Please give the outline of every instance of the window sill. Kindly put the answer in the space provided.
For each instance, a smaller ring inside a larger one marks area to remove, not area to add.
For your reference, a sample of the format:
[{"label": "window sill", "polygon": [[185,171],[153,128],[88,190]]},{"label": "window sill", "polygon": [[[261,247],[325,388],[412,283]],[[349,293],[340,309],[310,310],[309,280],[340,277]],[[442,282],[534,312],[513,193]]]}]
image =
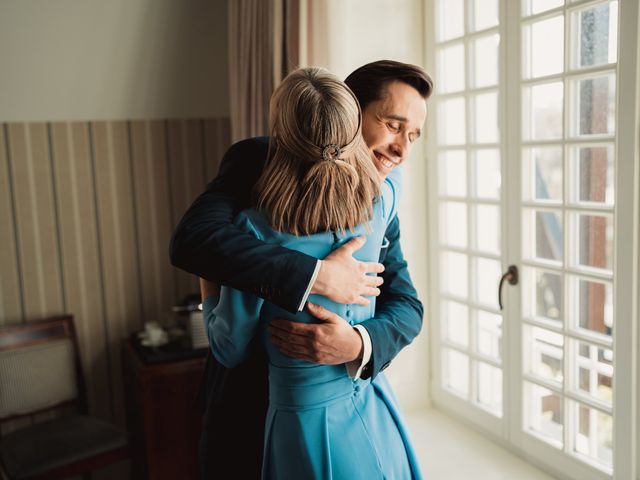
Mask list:
[{"label": "window sill", "polygon": [[553,480],[553,477],[535,467],[452,418],[437,410],[431,408],[407,413],[406,417],[415,450],[418,456],[424,477],[430,480],[456,480],[460,479],[489,480]]}]

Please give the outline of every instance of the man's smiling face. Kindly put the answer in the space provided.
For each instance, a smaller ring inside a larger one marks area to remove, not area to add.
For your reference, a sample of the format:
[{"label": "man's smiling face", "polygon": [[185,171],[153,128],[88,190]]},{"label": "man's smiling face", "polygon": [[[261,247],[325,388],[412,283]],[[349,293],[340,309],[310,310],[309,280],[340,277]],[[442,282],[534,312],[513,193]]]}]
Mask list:
[{"label": "man's smiling face", "polygon": [[404,82],[394,81],[387,85],[385,94],[381,100],[372,102],[362,111],[362,131],[364,139],[370,150],[375,166],[382,178],[386,177],[390,172],[407,158],[413,144],[420,136],[422,128],[426,118],[426,103],[417,90]]}]

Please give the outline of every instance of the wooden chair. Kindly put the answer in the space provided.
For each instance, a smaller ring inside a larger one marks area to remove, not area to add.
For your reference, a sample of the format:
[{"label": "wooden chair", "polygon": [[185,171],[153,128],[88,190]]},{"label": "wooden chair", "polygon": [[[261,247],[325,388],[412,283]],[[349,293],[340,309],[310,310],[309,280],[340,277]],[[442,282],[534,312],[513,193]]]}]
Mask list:
[{"label": "wooden chair", "polygon": [[39,321],[0,328],[0,428],[6,422],[20,418],[73,406],[73,412],[51,420],[42,421],[0,436],[0,459],[4,473],[10,480],[60,479],[85,473],[125,459],[129,456],[128,442],[126,434],[111,424],[87,415],[86,395],[72,316],[66,315]]}]

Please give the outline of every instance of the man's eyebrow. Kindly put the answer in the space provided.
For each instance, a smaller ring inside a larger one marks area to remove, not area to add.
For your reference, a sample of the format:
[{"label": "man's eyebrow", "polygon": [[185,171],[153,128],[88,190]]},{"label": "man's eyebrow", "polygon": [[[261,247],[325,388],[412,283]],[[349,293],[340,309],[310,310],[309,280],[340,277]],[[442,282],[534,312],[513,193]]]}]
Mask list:
[{"label": "man's eyebrow", "polygon": [[[406,117],[399,115],[392,114],[388,114],[384,116],[388,119],[391,119],[403,122],[403,123],[407,123],[409,121]],[[419,127],[417,130],[416,128],[416,133],[417,137],[421,137],[421,130]]]},{"label": "man's eyebrow", "polygon": [[397,120],[403,122],[408,122],[408,119],[405,117],[398,115],[392,114],[388,114],[384,116],[387,117],[385,118]]}]

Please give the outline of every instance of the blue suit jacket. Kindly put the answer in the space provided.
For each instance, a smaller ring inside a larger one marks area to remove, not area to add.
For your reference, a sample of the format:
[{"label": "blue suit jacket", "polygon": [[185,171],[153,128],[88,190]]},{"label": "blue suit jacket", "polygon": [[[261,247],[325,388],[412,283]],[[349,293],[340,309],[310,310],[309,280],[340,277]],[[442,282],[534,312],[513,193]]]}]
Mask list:
[{"label": "blue suit jacket", "polygon": [[[172,264],[195,275],[257,295],[292,312],[297,311],[315,268],[316,258],[275,245],[268,245],[233,225],[233,220],[237,213],[251,205],[253,187],[260,176],[268,154],[268,137],[258,137],[236,143],[225,153],[218,175],[188,209],[172,236],[170,250]],[[400,227],[397,217],[389,226],[385,234],[389,246],[381,251],[380,260],[385,265],[384,278],[374,317],[361,323],[369,332],[372,343],[372,359],[362,374],[363,378],[374,377],[390,363],[400,350],[412,341],[421,329],[423,309],[411,280],[400,244]]]}]

